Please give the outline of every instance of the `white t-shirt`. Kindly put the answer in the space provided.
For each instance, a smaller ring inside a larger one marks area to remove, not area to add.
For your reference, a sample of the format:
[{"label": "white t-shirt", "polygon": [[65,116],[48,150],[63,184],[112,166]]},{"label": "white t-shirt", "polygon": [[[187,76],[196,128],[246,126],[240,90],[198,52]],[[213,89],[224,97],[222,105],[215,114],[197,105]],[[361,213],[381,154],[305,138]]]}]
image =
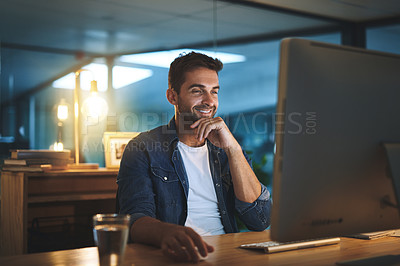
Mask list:
[{"label": "white t-shirt", "polygon": [[216,235],[225,233],[221,220],[221,218],[218,207],[218,203],[210,170],[208,149],[206,144],[200,147],[191,147],[181,142],[178,142],[178,148],[181,154],[189,182],[188,203],[188,213],[185,225],[194,229],[199,235]]}]

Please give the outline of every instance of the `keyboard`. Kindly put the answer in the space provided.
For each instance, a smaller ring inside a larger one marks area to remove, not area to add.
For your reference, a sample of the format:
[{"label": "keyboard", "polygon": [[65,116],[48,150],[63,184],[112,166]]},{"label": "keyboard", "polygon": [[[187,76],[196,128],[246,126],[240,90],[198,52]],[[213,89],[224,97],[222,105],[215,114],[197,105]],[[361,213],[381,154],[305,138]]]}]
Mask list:
[{"label": "keyboard", "polygon": [[263,249],[267,253],[272,253],[299,249],[310,248],[321,246],[332,245],[340,243],[340,238],[325,238],[323,239],[312,239],[299,241],[283,242],[270,241],[257,243],[245,244],[241,245],[240,248],[253,249]]}]

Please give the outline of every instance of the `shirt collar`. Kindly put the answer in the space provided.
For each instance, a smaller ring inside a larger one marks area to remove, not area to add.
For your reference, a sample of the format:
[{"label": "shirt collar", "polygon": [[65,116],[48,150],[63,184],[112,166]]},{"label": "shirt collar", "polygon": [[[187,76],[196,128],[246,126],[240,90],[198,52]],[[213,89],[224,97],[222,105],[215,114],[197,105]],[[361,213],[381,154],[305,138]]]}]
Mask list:
[{"label": "shirt collar", "polygon": [[166,133],[165,131],[166,141],[171,145],[179,140],[177,135],[175,119],[175,116],[173,116],[171,120],[169,122],[166,127]]}]

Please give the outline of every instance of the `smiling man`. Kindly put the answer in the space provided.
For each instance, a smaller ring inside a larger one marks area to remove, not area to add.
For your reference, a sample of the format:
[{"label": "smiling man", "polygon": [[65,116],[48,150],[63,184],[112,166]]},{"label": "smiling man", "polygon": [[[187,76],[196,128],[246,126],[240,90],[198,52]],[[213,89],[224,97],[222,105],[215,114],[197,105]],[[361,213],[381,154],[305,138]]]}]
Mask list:
[{"label": "smiling man", "polygon": [[249,160],[221,117],[215,117],[218,106],[219,81],[218,74],[223,65],[220,61],[199,53],[192,52],[175,59],[171,64],[169,72],[169,87],[166,94],[168,101],[175,107],[175,115],[168,124],[141,134],[129,142],[125,149],[117,179],[120,208],[120,212],[132,215],[130,234],[131,241],[159,246],[165,255],[176,260],[198,262],[201,255],[204,257],[215,249],[204,241],[201,236],[238,232],[234,212],[250,230],[264,231],[269,225],[271,201],[267,188],[259,182],[253,171]]}]

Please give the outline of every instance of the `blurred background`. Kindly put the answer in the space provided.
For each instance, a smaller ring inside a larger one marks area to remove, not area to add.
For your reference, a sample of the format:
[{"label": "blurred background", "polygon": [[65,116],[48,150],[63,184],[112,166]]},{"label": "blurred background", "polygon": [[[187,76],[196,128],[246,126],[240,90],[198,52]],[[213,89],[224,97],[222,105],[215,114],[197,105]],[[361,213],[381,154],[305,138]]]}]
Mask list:
[{"label": "blurred background", "polygon": [[[74,150],[73,135],[74,72],[83,68],[91,70],[81,73],[82,88],[79,92],[82,101],[88,96],[90,79],[98,80],[99,95],[105,99],[108,105],[108,112],[98,119],[89,119],[87,114],[81,115],[80,146],[82,161],[104,165],[104,153],[103,132],[142,132],[168,122],[173,116],[173,107],[166,100],[167,79],[169,63],[180,53],[196,49],[222,59],[225,68],[220,73],[220,107],[217,114],[223,117],[233,133],[267,178],[271,176],[274,144],[274,127],[278,80],[279,44],[281,39],[287,37],[299,37],[338,44],[343,44],[400,54],[400,2],[396,0],[291,0],[121,0],[1,0],[0,8],[0,155],[3,159],[9,157],[9,149],[47,149],[61,138],[65,149]],[[57,116],[57,107],[62,102],[68,107],[67,116],[61,119]]]}]

